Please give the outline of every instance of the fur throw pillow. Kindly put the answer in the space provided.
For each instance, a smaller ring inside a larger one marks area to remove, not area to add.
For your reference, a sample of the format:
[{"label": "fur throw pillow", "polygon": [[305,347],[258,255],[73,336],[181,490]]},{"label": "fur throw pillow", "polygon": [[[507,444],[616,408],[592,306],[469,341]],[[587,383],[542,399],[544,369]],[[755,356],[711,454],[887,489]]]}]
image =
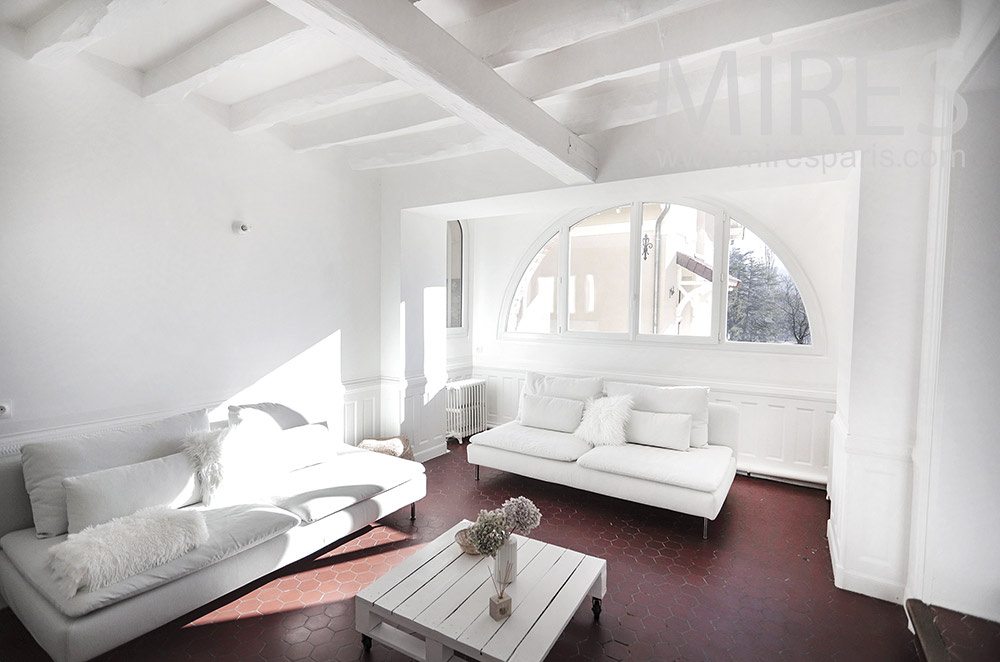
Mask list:
[{"label": "fur throw pillow", "polygon": [[183,442],[183,452],[195,468],[202,492],[202,500],[206,505],[210,504],[216,491],[222,483],[224,473],[223,454],[223,439],[229,433],[229,428],[200,431],[188,436]]},{"label": "fur throw pillow", "polygon": [[204,516],[201,512],[192,510],[176,510],[163,506],[153,506],[70,535],[65,541],[55,545],[49,551],[49,566],[53,571],[56,584],[66,598],[71,598],[85,587],[93,591],[155,568],[181,556],[207,541],[208,532]]},{"label": "fur throw pillow", "polygon": [[577,437],[595,446],[622,446],[626,444],[626,428],[632,411],[632,399],[630,395],[620,395],[587,400],[581,423],[574,433]]}]

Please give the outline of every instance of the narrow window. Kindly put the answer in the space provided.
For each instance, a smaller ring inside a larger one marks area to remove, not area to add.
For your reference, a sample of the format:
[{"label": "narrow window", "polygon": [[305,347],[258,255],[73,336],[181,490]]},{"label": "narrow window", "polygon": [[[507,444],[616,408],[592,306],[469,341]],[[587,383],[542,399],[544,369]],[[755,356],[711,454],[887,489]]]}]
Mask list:
[{"label": "narrow window", "polygon": [[464,302],[463,257],[463,231],[459,221],[448,221],[447,226],[446,279],[447,287],[447,328],[462,328],[464,316],[463,306]]},{"label": "narrow window", "polygon": [[729,275],[727,316],[727,339],[733,341],[763,343],[811,344],[809,320],[800,294],[789,272],[767,244],[743,225],[730,219]]},{"label": "narrow window", "polygon": [[627,333],[629,321],[628,300],[631,207],[626,205],[601,212],[573,225],[569,232],[569,273],[568,330],[573,331],[586,331],[616,333]]},{"label": "narrow window", "polygon": [[640,234],[640,279],[639,334],[684,336],[712,336],[715,215],[693,208],[669,203],[645,203],[642,207],[642,222]]},{"label": "narrow window", "polygon": [[557,232],[533,258],[525,270],[514,293],[506,326],[507,332],[556,333],[557,325],[556,283],[558,275],[558,255],[559,235]]}]

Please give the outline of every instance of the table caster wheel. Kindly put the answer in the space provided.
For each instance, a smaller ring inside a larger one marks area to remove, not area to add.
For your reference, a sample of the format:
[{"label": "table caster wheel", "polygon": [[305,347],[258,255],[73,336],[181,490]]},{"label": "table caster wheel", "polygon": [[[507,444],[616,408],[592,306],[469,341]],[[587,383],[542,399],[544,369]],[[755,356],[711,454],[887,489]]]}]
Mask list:
[{"label": "table caster wheel", "polygon": [[594,616],[595,620],[599,620],[602,609],[602,600],[599,598],[592,598],[592,609]]},{"label": "table caster wheel", "polygon": [[362,635],[361,639],[363,647],[366,651],[370,651],[373,645],[373,641],[371,637],[367,635]]}]

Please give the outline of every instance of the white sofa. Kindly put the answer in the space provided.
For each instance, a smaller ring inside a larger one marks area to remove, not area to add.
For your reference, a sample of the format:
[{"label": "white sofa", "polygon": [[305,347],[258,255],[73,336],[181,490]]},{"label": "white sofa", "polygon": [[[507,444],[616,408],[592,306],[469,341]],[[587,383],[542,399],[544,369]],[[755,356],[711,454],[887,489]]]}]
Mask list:
[{"label": "white sofa", "polygon": [[[66,533],[40,538],[34,519],[44,517],[46,508],[59,515],[59,498],[48,496],[37,479],[39,457],[45,458],[67,477],[115,467],[113,472],[128,471],[128,465],[175,454],[190,431],[208,429],[207,412],[200,411],[143,425],[119,428],[25,444],[20,453],[0,459],[0,608],[8,606],[55,662],[78,662],[92,658],[231,592],[290,563],[309,556],[397,509],[413,504],[426,495],[426,481],[422,464],[357,448],[329,438],[332,449],[323,462],[277,474],[258,501],[207,506],[200,502],[186,507],[203,511],[209,534],[208,541],[168,563],[97,590],[83,589],[70,599],[60,592],[47,561],[48,550],[68,537]],[[284,446],[292,434],[317,431],[297,426],[273,436],[274,443]],[[73,511],[75,495],[63,490],[61,515]],[[27,473],[21,460],[35,462]],[[56,531],[48,521],[41,529]],[[49,479],[49,488],[59,483]]]},{"label": "white sofa", "polygon": [[[518,419],[473,436],[467,451],[468,463],[475,465],[477,481],[482,466],[687,514],[703,518],[703,537],[707,538],[709,521],[718,517],[735,476],[739,429],[739,410],[734,406],[708,402],[706,388],[697,409],[703,420],[705,445],[684,451],[630,442],[620,445],[594,446],[572,432],[573,425],[563,426],[563,431],[524,424],[525,396],[541,394],[558,400],[569,399],[585,403],[608,394],[633,394],[636,407],[667,412],[674,408],[670,404],[660,405],[661,395],[668,399],[677,395],[668,388],[604,381],[599,378],[561,378],[528,373]],[[560,427],[557,423],[546,427]]]}]

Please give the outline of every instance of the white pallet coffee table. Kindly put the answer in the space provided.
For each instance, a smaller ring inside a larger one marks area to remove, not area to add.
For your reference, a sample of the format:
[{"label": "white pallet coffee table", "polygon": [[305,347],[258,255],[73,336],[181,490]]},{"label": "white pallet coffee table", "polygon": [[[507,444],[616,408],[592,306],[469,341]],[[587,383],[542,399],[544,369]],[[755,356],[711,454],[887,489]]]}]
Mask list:
[{"label": "white pallet coffee table", "polygon": [[367,649],[375,640],[423,662],[446,662],[457,651],[473,659],[494,662],[539,662],[545,658],[582,602],[590,596],[595,617],[599,617],[602,599],[606,591],[606,561],[537,540],[514,536],[518,543],[518,576],[506,591],[512,596],[512,613],[506,620],[494,621],[489,614],[489,597],[495,593],[488,571],[494,562],[492,558],[464,554],[454,540],[455,533],[471,524],[463,520],[360,592],[356,598],[356,626]]}]

